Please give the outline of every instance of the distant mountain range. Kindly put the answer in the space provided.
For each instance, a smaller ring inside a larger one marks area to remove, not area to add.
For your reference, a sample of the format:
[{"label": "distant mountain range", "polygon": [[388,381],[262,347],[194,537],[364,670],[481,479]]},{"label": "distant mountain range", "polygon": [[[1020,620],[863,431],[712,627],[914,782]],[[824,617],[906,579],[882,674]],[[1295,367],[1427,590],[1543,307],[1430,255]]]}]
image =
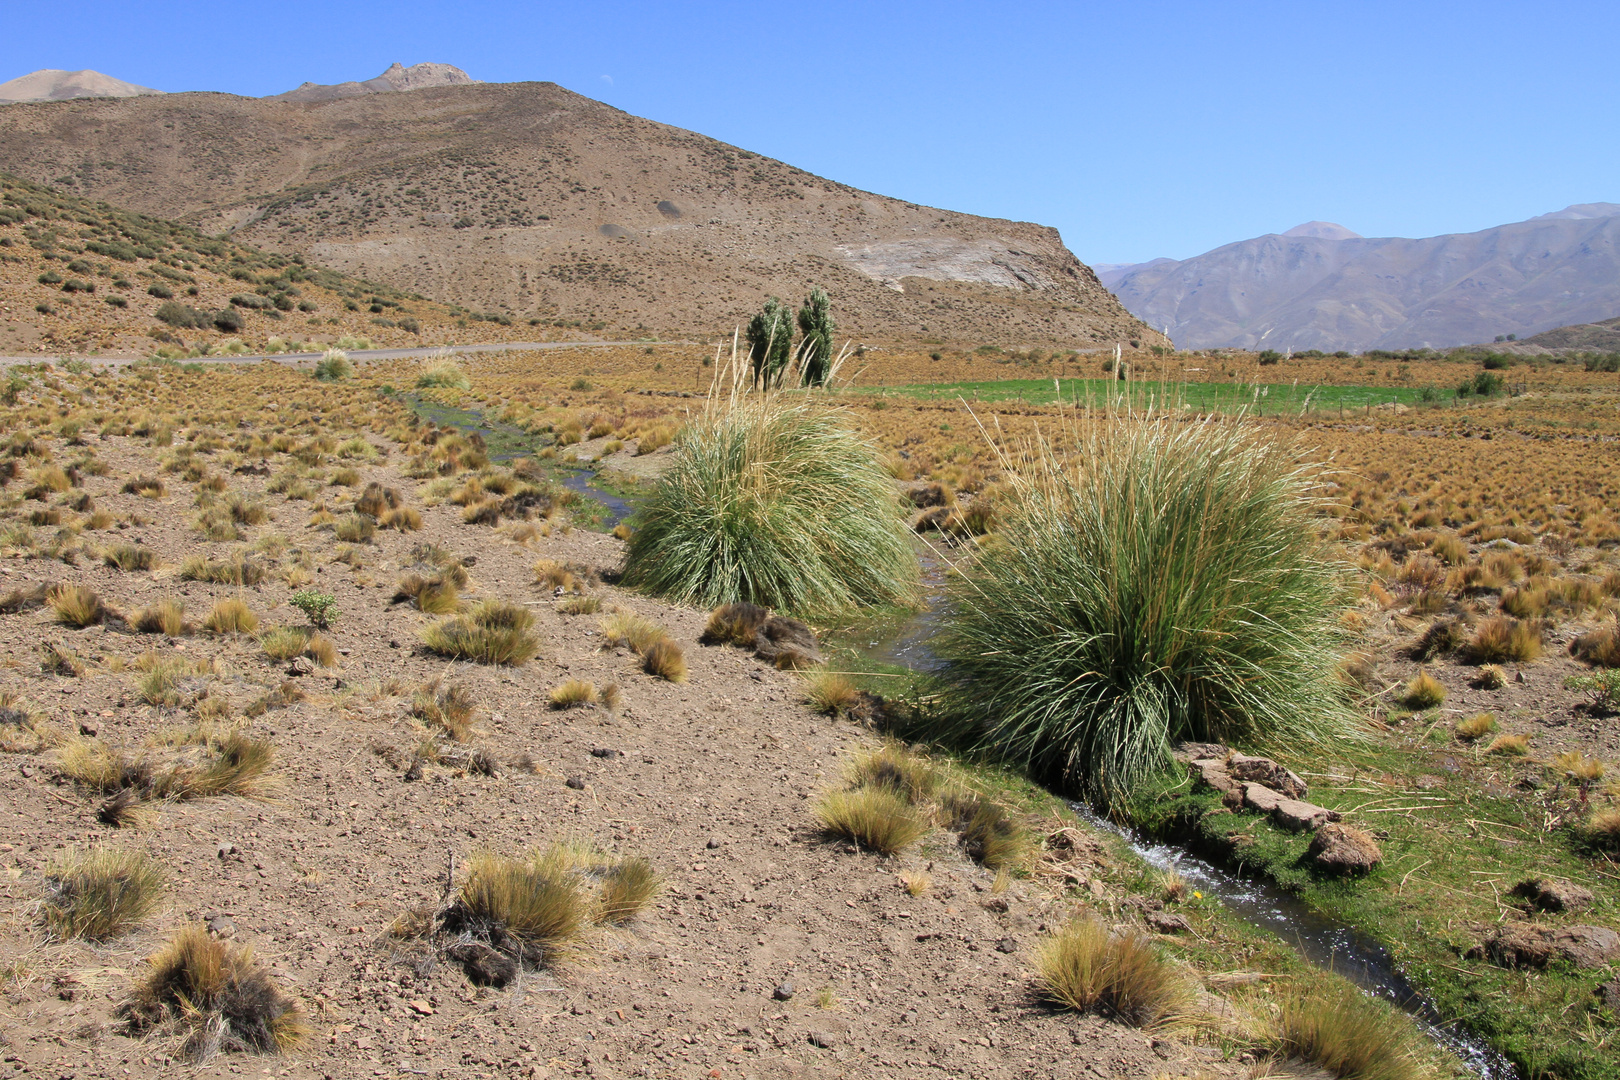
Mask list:
[{"label": "distant mountain range", "polygon": [[1099,278],[1133,314],[1168,334],[1180,348],[1323,349],[1438,348],[1492,341],[1498,335],[1530,336],[1559,327],[1602,322],[1620,314],[1620,203],[1587,203],[1479,232],[1418,239],[1362,237],[1339,224],[1312,221],[1284,232],[1229,244],[1187,260],[1158,259],[1142,264],[1097,265]]}]

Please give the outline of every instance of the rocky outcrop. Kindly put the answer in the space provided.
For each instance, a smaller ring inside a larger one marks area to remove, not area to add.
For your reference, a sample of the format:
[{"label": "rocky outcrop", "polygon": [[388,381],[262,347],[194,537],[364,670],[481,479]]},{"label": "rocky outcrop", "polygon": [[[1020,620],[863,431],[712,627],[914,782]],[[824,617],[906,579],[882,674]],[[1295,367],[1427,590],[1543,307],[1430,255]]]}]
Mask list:
[{"label": "rocky outcrop", "polygon": [[1225,762],[1226,771],[1236,780],[1261,784],[1292,799],[1303,799],[1307,793],[1306,783],[1295,774],[1269,758],[1248,756],[1238,753],[1232,753]]},{"label": "rocky outcrop", "polygon": [[1314,866],[1323,872],[1344,875],[1368,873],[1382,861],[1381,851],[1374,838],[1364,830],[1337,823],[1326,823],[1317,830],[1307,854]]},{"label": "rocky outcrop", "polygon": [[1308,789],[1302,778],[1271,759],[1235,753],[1220,744],[1182,743],[1173,754],[1185,764],[1195,784],[1219,792],[1229,809],[1245,808],[1268,815],[1280,827],[1293,831],[1316,831],[1326,824],[1340,821],[1340,813],[1304,801]]}]

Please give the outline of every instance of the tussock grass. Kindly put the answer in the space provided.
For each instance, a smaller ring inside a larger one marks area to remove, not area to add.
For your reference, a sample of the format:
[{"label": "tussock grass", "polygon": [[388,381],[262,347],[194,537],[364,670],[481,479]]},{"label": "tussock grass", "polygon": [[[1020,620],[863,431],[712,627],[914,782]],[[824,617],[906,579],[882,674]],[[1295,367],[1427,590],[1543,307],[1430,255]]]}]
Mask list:
[{"label": "tussock grass", "polygon": [[1457,737],[1467,741],[1475,741],[1494,731],[1497,725],[1494,716],[1488,713],[1479,713],[1458,722],[1454,730]]},{"label": "tussock grass", "polygon": [[1473,683],[1477,688],[1491,690],[1498,690],[1505,686],[1507,682],[1506,672],[1497,664],[1486,664],[1480,667]]},{"label": "tussock grass", "polygon": [[911,750],[897,740],[887,740],[877,748],[858,752],[852,757],[846,771],[846,777],[849,788],[886,787],[910,803],[922,803],[932,798],[941,785],[941,779],[932,762],[926,757]]},{"label": "tussock grass", "polygon": [[192,628],[184,621],[185,610],[183,602],[172,598],[167,598],[138,610],[130,621],[134,629],[142,633],[160,633],[169,637],[177,637],[187,635]]},{"label": "tussock grass", "polygon": [[279,626],[268,628],[259,635],[258,642],[268,658],[277,662],[286,662],[302,654],[308,645],[311,637],[309,631],[299,627],[290,627]]},{"label": "tussock grass", "polygon": [[471,381],[463,369],[453,361],[447,358],[422,368],[415,385],[420,389],[447,388],[466,390],[471,389]]},{"label": "tussock grass", "polygon": [[207,583],[231,585],[239,587],[258,585],[268,574],[263,564],[248,560],[239,554],[225,560],[211,560],[203,556],[190,556],[183,562],[179,575],[180,579]]},{"label": "tussock grass", "polygon": [[633,612],[620,610],[611,614],[600,622],[599,626],[606,642],[611,645],[625,645],[639,655],[644,655],[651,646],[667,637],[667,631],[660,625]]},{"label": "tussock grass", "polygon": [[552,709],[563,710],[596,704],[600,698],[594,684],[588,681],[576,679],[570,679],[549,691],[549,701]]},{"label": "tussock grass", "polygon": [[47,604],[52,585],[41,583],[29,586],[20,586],[10,590],[0,597],[0,614],[9,615],[35,609]]},{"label": "tussock grass", "polygon": [[403,532],[419,531],[422,526],[422,518],[420,512],[413,507],[401,506],[386,510],[378,517],[378,525],[383,528],[388,528]]},{"label": "tussock grass", "polygon": [[412,573],[401,579],[391,602],[396,603],[408,602],[418,610],[435,615],[448,615],[458,611],[462,607],[456,583],[439,574],[428,577]]},{"label": "tussock grass", "polygon": [[137,661],[144,673],[137,679],[137,690],[142,700],[151,705],[172,707],[181,704],[180,684],[195,673],[190,662],[180,657],[159,657],[149,652]]},{"label": "tussock grass", "polygon": [[186,735],[183,744],[168,761],[159,763],[148,757],[133,757],[99,739],[71,737],[58,749],[56,767],[61,774],[87,788],[109,794],[130,788],[142,800],[183,800],[230,795],[251,798],[267,796],[275,786],[270,772],[275,759],[274,745],[237,731],[217,732],[201,725]]},{"label": "tussock grass", "polygon": [[1410,1022],[1387,1003],[1363,993],[1340,978],[1323,977],[1304,985],[1289,986],[1274,993],[1275,1012],[1260,1023],[1261,1045],[1280,1057],[1304,1060],[1344,1080],[1427,1080],[1436,1075]]},{"label": "tussock grass", "polygon": [[650,645],[642,655],[642,667],[646,673],[673,683],[684,683],[688,676],[688,667],[682,650],[676,642],[666,636]]},{"label": "tussock grass", "polygon": [[61,584],[52,587],[47,594],[46,602],[61,623],[80,628],[101,623],[109,613],[96,592],[88,586],[75,584]]},{"label": "tussock grass", "polygon": [[46,673],[70,677],[81,677],[86,669],[86,664],[73,650],[63,643],[45,642],[39,646],[42,670]]},{"label": "tussock grass", "polygon": [[1029,864],[1035,852],[1036,844],[1030,833],[1010,817],[1000,805],[966,792],[956,792],[943,799],[942,806],[949,827],[958,833],[960,843],[970,858],[991,870],[999,871]]},{"label": "tussock grass", "polygon": [[105,565],[127,572],[136,572],[149,571],[157,565],[157,554],[150,549],[136,544],[116,544],[104,549],[100,555]]},{"label": "tussock grass", "polygon": [[339,655],[335,643],[329,638],[322,634],[317,633],[310,636],[303,653],[321,668],[330,669],[337,665]]},{"label": "tussock grass", "polygon": [[577,595],[563,599],[556,605],[556,609],[559,614],[570,615],[593,614],[598,613],[602,607],[602,602],[599,597],[592,595]]},{"label": "tussock grass", "polygon": [[354,366],[342,349],[328,349],[316,364],[313,370],[313,376],[316,380],[324,382],[334,382],[347,380],[354,375]]},{"label": "tussock grass", "polygon": [[805,684],[807,702],[815,712],[825,715],[835,716],[845,712],[860,699],[860,691],[848,677],[834,672],[818,671],[807,677]]},{"label": "tussock grass", "polygon": [[128,494],[134,494],[151,499],[163,499],[167,493],[165,484],[161,479],[148,476],[142,476],[127,481],[120,489],[121,493]]},{"label": "tussock grass", "polygon": [[1486,748],[1486,753],[1495,755],[1519,757],[1526,756],[1528,752],[1530,736],[1522,734],[1504,734],[1496,737]]},{"label": "tussock grass", "polygon": [[1462,651],[1465,659],[1476,664],[1510,661],[1525,663],[1535,660],[1541,655],[1542,645],[1541,634],[1533,622],[1496,616],[1483,620],[1476,628],[1472,638]]},{"label": "tussock grass", "polygon": [[1149,937],[1133,930],[1116,936],[1094,915],[1079,918],[1043,941],[1035,957],[1035,979],[1042,995],[1053,1004],[1080,1012],[1096,1013],[1141,1028],[1161,1027],[1188,1016],[1195,999],[1190,981]]},{"label": "tussock grass", "polygon": [[533,615],[525,606],[493,599],[480,601],[469,613],[423,628],[420,632],[421,641],[431,652],[454,659],[464,659],[491,665],[521,666],[539,652],[540,642],[532,631]]},{"label": "tussock grass", "polygon": [[1574,640],[1570,647],[1571,654],[1585,663],[1604,668],[1620,668],[1620,616],[1617,616],[1616,622],[1581,635]]},{"label": "tussock grass", "polygon": [[47,721],[45,713],[31,706],[13,691],[0,691],[0,753],[35,753],[60,743],[60,735]]},{"label": "tussock grass", "polygon": [[1401,702],[1409,708],[1419,710],[1431,708],[1440,705],[1446,698],[1446,689],[1442,684],[1424,671],[1420,671],[1407,685],[1402,695]]},{"label": "tussock grass", "polygon": [[476,706],[470,690],[462,684],[453,683],[446,685],[430,683],[420,688],[413,694],[410,709],[411,715],[429,727],[437,728],[456,742],[466,742],[473,737]]},{"label": "tussock grass", "polygon": [[336,521],[334,528],[336,538],[340,541],[348,543],[371,543],[378,525],[373,519],[356,513],[343,516]]},{"label": "tussock grass", "polygon": [[906,526],[907,507],[884,469],[874,446],[849,425],[839,410],[808,400],[791,401],[779,395],[734,396],[726,403],[713,394],[703,415],[689,422],[678,440],[671,466],[644,503],[628,542],[624,580],[679,602],[712,606],[737,600],[797,612],[832,612],[879,604],[915,602],[919,569]]},{"label": "tussock grass", "polygon": [[250,949],[231,946],[210,936],[201,924],[193,924],[178,931],[164,948],[149,958],[147,972],[121,1010],[135,1035],[172,1025],[188,1032],[182,1055],[195,1062],[206,1061],[220,1051],[285,1053],[306,1039],[309,1032],[301,1006],[278,988],[268,972],[256,961]]},{"label": "tussock grass", "polygon": [[957,715],[981,719],[979,741],[992,754],[1104,802],[1118,798],[1147,773],[1168,766],[1170,745],[1185,739],[1250,747],[1315,748],[1353,735],[1354,719],[1335,683],[1342,633],[1337,618],[1347,596],[1341,572],[1318,539],[1314,473],[1285,446],[1265,440],[1238,420],[1183,421],[1140,414],[1075,422],[1073,458],[1063,459],[1049,442],[1037,442],[1004,463],[1009,471],[996,541],[978,548],[950,592],[957,615],[937,650],[947,660]]},{"label": "tussock grass", "polygon": [[621,925],[633,919],[656,895],[661,885],[661,879],[647,859],[640,857],[630,857],[610,866],[603,872],[600,897],[594,916],[595,922],[616,925]]},{"label": "tussock grass", "polygon": [[524,859],[511,859],[486,851],[471,855],[454,904],[447,913],[446,925],[452,932],[480,937],[530,963],[541,964],[553,961],[576,944],[588,924],[591,905],[581,877],[571,872],[567,863],[552,852],[532,852]]},{"label": "tussock grass", "polygon": [[826,832],[853,840],[858,844],[886,855],[893,855],[914,843],[929,832],[929,823],[904,795],[885,785],[872,785],[827,793],[816,806],[816,815]]},{"label": "tussock grass", "polygon": [[1610,851],[1620,850],[1620,809],[1606,809],[1592,813],[1581,828],[1586,839],[1594,846]]},{"label": "tussock grass", "polygon": [[101,941],[120,935],[148,916],[162,899],[167,877],[161,865],[141,852],[99,847],[84,851],[71,851],[57,858],[44,872],[50,892],[42,908],[46,923],[56,935]]},{"label": "tussock grass", "polygon": [[250,634],[255,632],[259,625],[259,619],[244,599],[236,597],[217,599],[204,621],[204,628],[211,632],[219,634],[238,633]]}]

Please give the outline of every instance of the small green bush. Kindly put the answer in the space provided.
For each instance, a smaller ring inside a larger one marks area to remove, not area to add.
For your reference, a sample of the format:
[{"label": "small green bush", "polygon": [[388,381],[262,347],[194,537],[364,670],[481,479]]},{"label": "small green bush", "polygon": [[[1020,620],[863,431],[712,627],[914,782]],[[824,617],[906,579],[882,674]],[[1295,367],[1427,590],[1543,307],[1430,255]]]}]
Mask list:
[{"label": "small green bush", "polygon": [[301,611],[309,620],[312,625],[320,629],[327,629],[337,620],[338,610],[334,596],[310,588],[296,591],[290,599],[290,603]]}]

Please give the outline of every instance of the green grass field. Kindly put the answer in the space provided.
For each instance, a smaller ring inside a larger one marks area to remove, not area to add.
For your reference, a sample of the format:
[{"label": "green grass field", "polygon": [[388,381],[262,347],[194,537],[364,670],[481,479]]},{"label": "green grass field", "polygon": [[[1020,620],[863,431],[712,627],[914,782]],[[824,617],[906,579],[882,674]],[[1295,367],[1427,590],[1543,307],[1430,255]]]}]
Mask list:
[{"label": "green grass field", "polygon": [[1267,384],[1182,382],[1166,383],[1147,381],[1124,383],[1107,379],[1010,379],[858,388],[853,393],[870,396],[989,402],[1020,402],[1031,405],[1050,405],[1058,402],[1098,405],[1119,401],[1122,396],[1133,405],[1180,408],[1206,412],[1232,412],[1245,407],[1259,414],[1350,411],[1390,405],[1446,404],[1455,400],[1455,389],[1406,387],[1332,386],[1279,383]]}]

